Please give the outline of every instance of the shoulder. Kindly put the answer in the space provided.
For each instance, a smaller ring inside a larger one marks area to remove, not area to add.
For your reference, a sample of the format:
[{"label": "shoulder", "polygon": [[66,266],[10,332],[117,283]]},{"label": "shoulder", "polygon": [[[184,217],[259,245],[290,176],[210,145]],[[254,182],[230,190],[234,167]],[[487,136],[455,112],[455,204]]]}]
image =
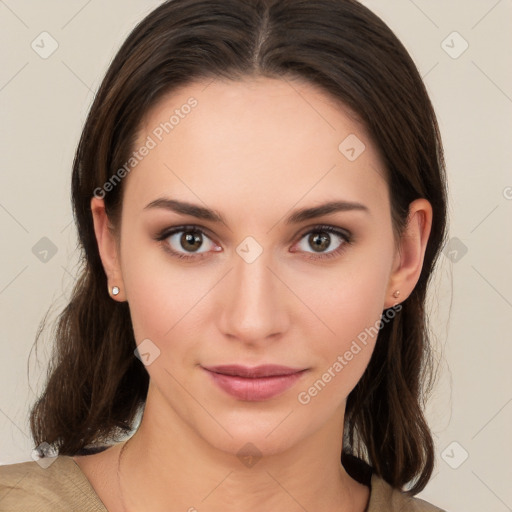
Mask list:
[{"label": "shoulder", "polygon": [[75,511],[88,512],[107,512],[85,476],[75,462],[72,457],[58,455],[46,468],[38,461],[32,461],[0,466],[0,502],[1,510],[16,512],[30,510],[41,512]]},{"label": "shoulder", "polygon": [[370,497],[367,508],[364,512],[447,512],[421,499],[412,497],[392,487],[382,478],[377,475],[369,464],[363,460],[347,452],[343,452],[342,457],[342,463],[345,468],[351,477],[370,488]]},{"label": "shoulder", "polygon": [[374,473],[371,478],[371,487],[370,500],[368,506],[367,512],[447,512],[421,499],[412,497],[392,487],[385,481]]}]

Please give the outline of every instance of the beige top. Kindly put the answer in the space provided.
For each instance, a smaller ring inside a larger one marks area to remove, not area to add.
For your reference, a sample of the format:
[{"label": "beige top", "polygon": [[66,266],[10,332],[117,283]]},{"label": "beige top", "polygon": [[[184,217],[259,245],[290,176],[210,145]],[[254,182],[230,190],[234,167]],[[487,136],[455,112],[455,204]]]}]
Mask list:
[{"label": "beige top", "polygon": [[[72,457],[59,455],[51,465],[45,469],[36,462],[32,461],[0,466],[0,512],[108,512],[89,482],[85,475]],[[392,488],[382,479],[373,474],[371,478],[371,488],[369,504],[366,512],[446,512],[418,498],[412,498]]]}]

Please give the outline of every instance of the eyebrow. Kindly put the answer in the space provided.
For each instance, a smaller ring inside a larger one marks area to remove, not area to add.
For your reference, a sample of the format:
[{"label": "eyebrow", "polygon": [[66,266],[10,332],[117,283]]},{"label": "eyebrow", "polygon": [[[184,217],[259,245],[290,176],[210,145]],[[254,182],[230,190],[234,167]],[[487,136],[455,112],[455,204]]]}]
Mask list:
[{"label": "eyebrow", "polygon": [[[145,206],[144,210],[149,210],[158,208],[168,210],[180,214],[191,216],[200,219],[208,221],[226,224],[222,215],[215,210],[198,205],[173,199],[165,198],[158,198]],[[332,201],[317,206],[295,210],[292,214],[287,217],[285,221],[286,224],[296,224],[322,216],[338,212],[347,211],[361,211],[366,213],[370,213],[369,208],[361,203],[344,201]]]}]

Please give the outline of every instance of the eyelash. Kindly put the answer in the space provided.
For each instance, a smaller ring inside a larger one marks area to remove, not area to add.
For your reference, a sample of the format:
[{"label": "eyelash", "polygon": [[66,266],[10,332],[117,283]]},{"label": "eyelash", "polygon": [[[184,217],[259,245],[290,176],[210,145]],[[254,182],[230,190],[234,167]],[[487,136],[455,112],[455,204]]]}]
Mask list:
[{"label": "eyelash", "polygon": [[[340,237],[344,242],[336,249],[328,253],[320,253],[316,256],[305,256],[306,259],[313,260],[323,260],[339,256],[347,249],[347,246],[352,244],[352,236],[347,232],[328,225],[319,225],[311,228],[300,235],[299,242],[307,235],[314,233],[318,234],[327,232]],[[177,227],[164,229],[153,238],[159,242],[163,242],[172,235],[182,232],[192,232],[200,234],[210,238],[199,226],[191,225],[187,225]],[[170,248],[168,244],[163,244],[164,250],[172,255],[172,256],[182,260],[195,260],[202,259],[207,253],[189,255],[178,252]]]}]

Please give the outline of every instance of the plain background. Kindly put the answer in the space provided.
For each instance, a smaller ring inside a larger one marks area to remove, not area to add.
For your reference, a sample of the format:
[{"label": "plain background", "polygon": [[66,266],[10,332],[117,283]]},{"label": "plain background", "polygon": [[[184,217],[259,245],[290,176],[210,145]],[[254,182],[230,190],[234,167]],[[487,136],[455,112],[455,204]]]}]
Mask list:
[{"label": "plain background", "polygon": [[[367,0],[363,2],[386,22],[406,46],[422,74],[437,113],[445,147],[450,193],[450,240],[441,257],[430,294],[430,314],[440,366],[439,379],[427,410],[437,447],[435,475],[420,497],[452,511],[512,511],[511,466],[512,373],[510,369],[512,350],[510,327],[512,316],[512,232],[511,228],[512,198],[512,69],[510,65],[512,6],[511,0],[389,0]],[[0,193],[1,258],[0,265],[0,464],[31,460],[32,445],[28,424],[29,409],[42,387],[51,340],[46,336],[36,352],[32,349],[38,324],[52,304],[51,321],[64,306],[77,271],[76,235],[70,206],[70,180],[72,159],[85,116],[109,62],[133,26],[161,2],[155,0],[23,1],[0,1],[0,34],[4,62],[0,72],[0,95],[2,119]],[[47,31],[59,46],[52,55],[43,59],[30,45]]]}]

